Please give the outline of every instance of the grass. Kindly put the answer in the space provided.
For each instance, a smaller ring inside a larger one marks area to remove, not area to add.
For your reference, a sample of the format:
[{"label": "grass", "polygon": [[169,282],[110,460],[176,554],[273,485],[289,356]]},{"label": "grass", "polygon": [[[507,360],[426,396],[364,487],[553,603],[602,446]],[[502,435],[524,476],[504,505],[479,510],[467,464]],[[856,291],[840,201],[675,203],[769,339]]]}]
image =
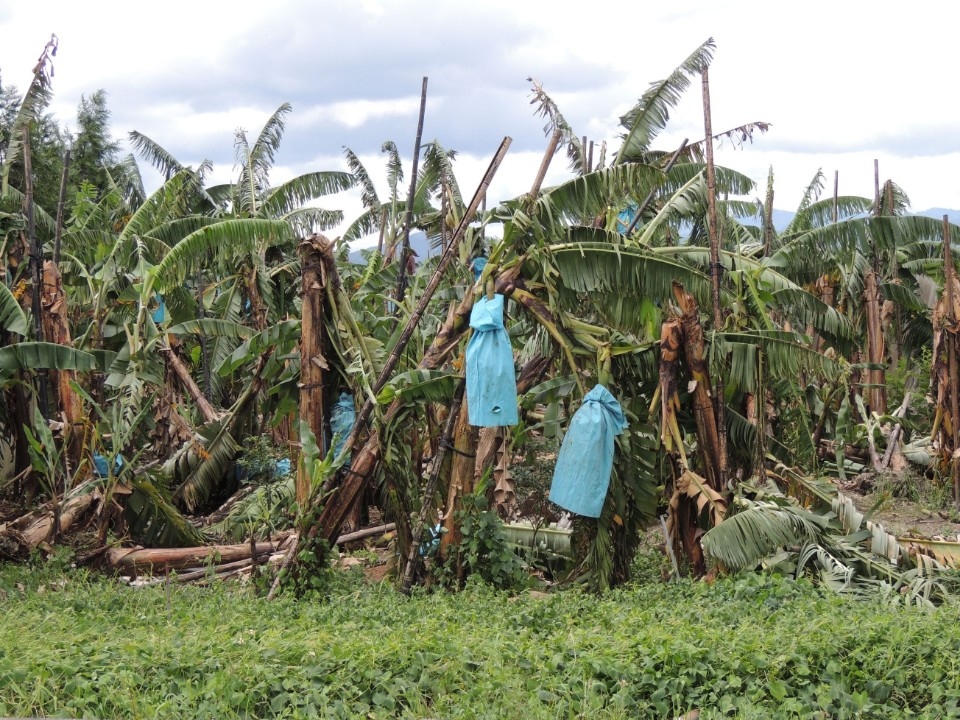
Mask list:
[{"label": "grass", "polygon": [[388,586],[363,586],[357,573],[342,573],[328,596],[268,603],[240,586],[127,588],[109,579],[56,567],[0,567],[0,716],[51,716],[108,718],[313,717],[355,718],[666,718],[700,707],[703,717],[849,717],[957,717],[960,712],[960,609],[951,605],[928,611],[853,600],[821,591],[809,584],[754,574],[707,584],[649,582],[596,598],[572,590],[544,598],[512,597],[472,582],[462,594],[416,594],[407,600]]}]

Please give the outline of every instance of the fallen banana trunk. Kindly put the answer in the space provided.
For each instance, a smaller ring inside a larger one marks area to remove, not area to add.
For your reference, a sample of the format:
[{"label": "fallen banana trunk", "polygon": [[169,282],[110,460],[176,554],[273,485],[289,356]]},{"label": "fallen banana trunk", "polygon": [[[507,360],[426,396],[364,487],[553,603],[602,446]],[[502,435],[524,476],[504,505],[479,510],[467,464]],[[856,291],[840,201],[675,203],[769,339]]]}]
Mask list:
[{"label": "fallen banana trunk", "polygon": [[[49,539],[55,522],[53,505],[49,503],[40,509],[0,527],[0,556],[12,560],[18,560],[29,556],[30,552]],[[66,532],[85,516],[92,506],[101,499],[102,493],[92,480],[75,487],[60,507],[60,532]]]},{"label": "fallen banana trunk", "polygon": [[[246,558],[240,560],[220,565],[201,568],[181,573],[171,577],[159,577],[147,580],[132,580],[131,583],[141,587],[163,584],[167,582],[187,583],[213,577],[222,577],[233,572],[244,570],[253,566],[253,558]],[[257,556],[257,564],[265,564],[276,558],[277,562],[283,556],[281,552]]]},{"label": "fallen banana trunk", "polygon": [[[219,565],[252,558],[250,543],[234,545],[216,545],[186,548],[112,548],[107,551],[106,556],[108,565],[122,573],[180,570],[199,567],[211,564]],[[272,554],[279,550],[286,538],[279,542],[265,542],[255,544],[255,552],[257,556]]]},{"label": "fallen banana trunk", "polygon": [[[215,545],[185,548],[109,548],[106,553],[107,564],[121,573],[147,573],[170,570],[187,570],[191,572],[181,576],[182,580],[195,572],[200,573],[199,577],[211,571],[218,573],[223,570],[230,570],[245,567],[252,564],[251,543],[230,545]],[[288,532],[273,542],[256,543],[255,553],[259,562],[267,562],[273,554],[285,551],[294,532]],[[337,540],[338,545],[392,532],[397,528],[393,522],[342,535]]]}]

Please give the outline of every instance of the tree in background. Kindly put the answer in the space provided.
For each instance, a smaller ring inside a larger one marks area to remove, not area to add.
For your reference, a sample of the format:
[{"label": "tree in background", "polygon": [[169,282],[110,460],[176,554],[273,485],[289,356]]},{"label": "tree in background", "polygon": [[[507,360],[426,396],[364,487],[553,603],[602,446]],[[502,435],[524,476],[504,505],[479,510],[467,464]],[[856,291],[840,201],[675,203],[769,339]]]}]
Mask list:
[{"label": "tree in background", "polygon": [[107,93],[101,88],[89,96],[82,96],[77,113],[77,133],[71,145],[70,183],[75,188],[79,188],[81,182],[88,182],[96,186],[98,197],[111,185],[107,170],[117,164],[120,145],[110,135],[110,112],[107,106]]}]

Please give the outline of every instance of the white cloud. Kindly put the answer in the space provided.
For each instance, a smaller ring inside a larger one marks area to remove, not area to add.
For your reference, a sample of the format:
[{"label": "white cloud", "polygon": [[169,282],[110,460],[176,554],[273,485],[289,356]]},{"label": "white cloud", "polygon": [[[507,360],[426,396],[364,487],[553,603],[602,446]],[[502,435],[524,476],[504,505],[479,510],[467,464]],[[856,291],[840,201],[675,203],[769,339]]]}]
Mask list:
[{"label": "white cloud", "polygon": [[[213,157],[229,171],[233,132],[238,126],[257,133],[265,119],[285,99],[295,106],[279,163],[300,168],[308,159],[335,158],[343,145],[366,151],[391,138],[407,153],[414,135],[421,76],[431,77],[425,136],[464,151],[457,165],[465,195],[472,191],[503,133],[515,137],[514,147],[491,190],[492,199],[526,192],[540,159],[542,121],[532,116],[525,77],[533,76],[543,82],[577,132],[616,147],[617,119],[656,80],[665,76],[709,35],[718,44],[710,74],[714,129],[720,130],[758,119],[772,123],[771,131],[740,152],[721,151],[718,159],[762,182],[771,163],[777,176],[777,206],[792,209],[816,170],[840,171],[841,192],[872,195],[873,158],[880,158],[881,174],[899,182],[918,208],[960,205],[953,177],[960,145],[960,112],[950,88],[959,4],[808,0],[804,3],[766,5],[685,0],[659,5],[600,0],[572,7],[537,1],[489,0],[481,5],[421,0],[365,0],[361,3],[278,0],[269,4],[240,0],[229,5],[173,0],[154,7],[110,0],[91,5],[55,0],[45,3],[8,3],[0,12],[0,67],[4,84],[28,85],[32,65],[52,30],[61,37],[54,80],[55,112],[70,123],[81,95],[106,88],[118,137],[135,128],[191,158]],[[700,87],[694,83],[656,147],[666,150],[703,135]],[[566,158],[557,156],[550,173],[563,173]]]}]

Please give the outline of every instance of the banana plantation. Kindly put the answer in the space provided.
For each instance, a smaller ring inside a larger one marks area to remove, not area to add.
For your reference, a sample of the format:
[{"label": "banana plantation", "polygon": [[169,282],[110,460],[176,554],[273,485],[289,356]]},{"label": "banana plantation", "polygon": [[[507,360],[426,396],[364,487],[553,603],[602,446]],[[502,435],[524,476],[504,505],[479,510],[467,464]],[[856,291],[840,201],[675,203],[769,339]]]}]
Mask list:
[{"label": "banana plantation", "polygon": [[[544,123],[544,157],[527,193],[496,203],[485,196],[512,141],[505,137],[477,188],[459,185],[455,151],[417,134],[412,164],[404,165],[396,141],[383,143],[386,185],[348,148],[344,170],[318,170],[275,184],[270,176],[293,108],[281,104],[256,134],[236,131],[233,181],[212,185],[210,163],[187,167],[163,147],[166,138],[129,133],[134,156],[121,158],[107,131],[89,122],[71,145],[45,113],[52,96],[52,40],[22,97],[3,91],[0,301],[0,558],[15,562],[68,549],[75,562],[143,584],[159,577],[254,577],[265,596],[321,591],[343,552],[375,545],[384,577],[408,594],[417,584],[458,589],[472,575],[504,588],[537,582],[601,592],[628,581],[636,548],[648,535],[663,545],[664,575],[700,578],[757,570],[810,579],[843,593],[875,593],[912,604],[941,604],[956,591],[956,539],[889,532],[842,490],[871,483],[918,487],[954,522],[960,498],[960,397],[957,334],[960,299],[949,221],[911,215],[905,188],[877,173],[874,197],[842,196],[817,171],[787,227],[773,227],[774,172],[764,187],[713,160],[714,144],[761,143],[769,124],[757,121],[718,130],[711,127],[708,70],[715,46],[709,40],[645,91],[603,144],[579,135],[541,84],[532,82],[532,107]],[[657,142],[682,96],[703,93],[704,134],[672,148]],[[332,206],[348,191],[360,195],[364,212],[354,219]],[[568,164],[564,181],[543,185],[550,162]],[[163,180],[148,194],[139,171],[149,165]],[[430,252],[415,254],[410,235],[426,237]],[[103,119],[106,107],[92,102],[85,110]],[[358,240],[373,246],[351,257]]]}]

